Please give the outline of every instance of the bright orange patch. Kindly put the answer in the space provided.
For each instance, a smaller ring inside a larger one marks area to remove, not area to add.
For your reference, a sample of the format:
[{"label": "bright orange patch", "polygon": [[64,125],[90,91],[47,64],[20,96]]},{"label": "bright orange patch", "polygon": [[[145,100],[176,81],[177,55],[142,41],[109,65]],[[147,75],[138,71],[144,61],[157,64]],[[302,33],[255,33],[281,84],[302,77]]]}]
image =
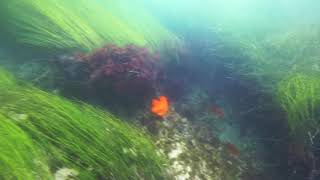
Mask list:
[{"label": "bright orange patch", "polygon": [[168,113],[169,109],[169,105],[167,97],[163,96],[160,96],[159,99],[156,98],[152,100],[151,108],[151,112],[156,115],[160,117],[163,117]]}]

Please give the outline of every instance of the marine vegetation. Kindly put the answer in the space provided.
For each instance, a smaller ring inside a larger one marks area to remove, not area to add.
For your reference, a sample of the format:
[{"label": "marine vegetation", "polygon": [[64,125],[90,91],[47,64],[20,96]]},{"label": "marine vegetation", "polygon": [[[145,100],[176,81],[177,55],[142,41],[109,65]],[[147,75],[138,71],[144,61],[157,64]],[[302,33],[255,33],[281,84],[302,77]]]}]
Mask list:
[{"label": "marine vegetation", "polygon": [[293,133],[303,133],[304,137],[307,135],[308,131],[312,131],[313,132],[316,128],[320,128],[320,122],[319,115],[317,111],[320,106],[320,82],[319,78],[315,76],[297,73],[288,77],[278,84],[278,89],[277,96],[281,105],[286,112],[288,117],[288,123],[290,128]]},{"label": "marine vegetation", "polygon": [[213,29],[211,33],[213,37],[216,37],[216,40],[209,43],[209,47],[206,52],[209,56],[208,61],[212,62],[207,64],[209,67],[211,63],[212,69],[219,62],[232,73],[233,77],[241,76],[243,80],[252,81],[262,87],[261,90],[275,95],[276,89],[276,85],[292,72],[301,72],[301,73],[313,71],[319,73],[319,63],[318,58],[320,50],[318,45],[320,28],[318,25],[311,26],[304,26],[290,25],[292,26],[284,27],[280,26],[276,28],[267,29],[263,31],[252,31],[239,32],[237,28],[235,32],[233,32],[235,29],[220,31]]},{"label": "marine vegetation", "polygon": [[[42,47],[51,46],[58,48],[74,48],[82,45],[86,49],[90,48],[102,39],[85,23],[78,17],[66,8],[53,1],[39,1],[17,0],[18,1],[4,2],[0,5],[3,7],[9,7],[5,9],[1,9],[8,21],[7,28],[15,29],[16,37],[19,42],[30,44]],[[12,18],[13,14],[20,14],[17,16]]]},{"label": "marine vegetation", "polygon": [[[270,94],[275,99],[274,107],[278,106],[282,106],[284,111],[287,115],[288,120],[288,125],[292,133],[297,138],[306,140],[308,131],[312,132],[319,127],[318,109],[319,93],[318,95],[319,80],[316,79],[320,76],[319,51],[319,35],[320,29],[319,25],[309,25],[303,26],[295,25],[291,25],[287,27],[279,26],[264,31],[252,32],[212,32],[217,34],[218,38],[217,43],[212,43],[212,47],[210,51],[210,58],[222,63],[231,72],[229,76],[232,79],[240,79],[245,82],[248,86],[256,87],[260,93]],[[212,66],[215,65],[213,61]]]},{"label": "marine vegetation", "polygon": [[[117,0],[109,1],[104,0],[101,4],[111,13],[120,19],[124,23],[128,25],[133,31],[143,35],[143,36],[147,42],[147,47],[154,50],[168,50],[168,49],[172,50],[177,47],[179,47],[183,43],[181,39],[179,39],[177,35],[172,32],[168,29],[162,24],[160,22],[154,15],[154,11],[148,10],[145,4],[142,0],[137,0],[133,3],[127,0]],[[162,53],[167,53],[166,51]],[[127,4],[130,3],[130,6]]]},{"label": "marine vegetation", "polygon": [[8,87],[16,85],[16,81],[15,81],[13,76],[8,72],[2,69],[0,69],[0,84],[5,87],[6,86],[10,86]]},{"label": "marine vegetation", "polygon": [[[69,65],[74,67],[81,63],[80,70],[73,71],[70,73],[76,73],[76,76],[80,78],[87,74],[81,81],[87,81],[84,88],[90,88],[91,95],[99,96],[99,99],[103,99],[106,101],[114,101],[115,104],[122,102],[134,104],[140,104],[150,98],[156,93],[158,86],[157,86],[161,78],[162,66],[160,62],[160,58],[154,53],[150,52],[148,49],[139,47],[132,45],[121,47],[114,45],[107,45],[102,48],[100,48],[87,55],[78,55],[78,58],[73,59],[73,63]],[[61,65],[64,69],[68,66],[65,65]]]},{"label": "marine vegetation", "polygon": [[[29,169],[20,169],[13,166],[26,164],[29,168],[33,168],[43,176],[49,175],[43,179],[50,179],[49,174],[45,167],[48,166],[51,172],[55,172],[62,168],[70,168],[78,172],[79,179],[160,179],[164,176],[162,168],[166,161],[157,153],[150,137],[140,129],[129,125],[121,121],[106,111],[101,110],[80,102],[76,103],[46,92],[15,80],[5,75],[8,74],[1,69],[0,76],[0,108],[1,118],[0,127],[13,126],[10,128],[6,128],[5,137],[1,136],[1,140],[6,137],[17,138],[17,141],[1,141],[0,157],[10,158],[5,148],[11,148],[7,151],[18,157],[6,160],[5,158],[5,163],[11,163],[4,168],[15,168],[17,171],[10,171],[2,168],[2,162],[1,165],[0,177],[12,173],[13,178],[22,179],[28,177],[33,178],[30,174],[22,178],[22,173],[26,173]],[[5,147],[6,143],[19,143],[13,147],[9,144]],[[35,168],[40,165],[44,161],[43,168]],[[39,160],[39,165],[36,162],[33,156]],[[28,155],[24,154],[28,151]],[[15,146],[16,149],[12,151]]]},{"label": "marine vegetation", "polygon": [[53,176],[50,172],[46,159],[45,153],[41,151],[28,134],[25,132],[18,126],[10,118],[6,117],[2,114],[0,114],[0,178],[5,180],[10,179],[23,179],[27,180],[42,179],[53,179]]},{"label": "marine vegetation", "polygon": [[[168,39],[178,39],[156,21],[146,12],[140,19],[130,23],[124,21],[123,17],[102,6],[102,4],[96,0],[92,1],[79,0],[75,1],[51,0],[44,1],[24,0],[13,0],[11,1],[4,1],[0,3],[1,16],[1,22],[5,28],[7,33],[11,34],[18,42],[37,47],[42,47],[51,49],[64,51],[72,49],[87,51],[100,47],[104,44],[109,43],[114,43],[118,45],[134,44],[141,46],[149,45],[152,49]],[[112,8],[117,8],[115,1],[112,1]],[[159,35],[151,37],[150,32]],[[148,29],[149,27],[142,24],[149,24],[152,29]],[[139,31],[133,25],[139,27]],[[131,13],[125,16],[131,16]]]}]

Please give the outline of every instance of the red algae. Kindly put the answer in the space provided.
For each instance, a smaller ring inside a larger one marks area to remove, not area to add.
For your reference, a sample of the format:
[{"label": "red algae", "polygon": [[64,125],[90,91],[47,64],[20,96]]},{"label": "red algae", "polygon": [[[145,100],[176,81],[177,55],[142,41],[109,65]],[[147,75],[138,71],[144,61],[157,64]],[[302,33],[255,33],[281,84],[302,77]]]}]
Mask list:
[{"label": "red algae", "polygon": [[89,74],[89,84],[96,94],[103,96],[107,91],[111,98],[115,98],[119,101],[124,101],[128,99],[134,99],[131,101],[135,104],[141,104],[141,102],[153,96],[155,92],[155,87],[159,79],[159,75],[162,70],[162,67],[157,54],[153,53],[146,48],[129,45],[122,47],[110,44],[94,51],[88,55],[78,55],[83,62],[87,63]]},{"label": "red algae", "polygon": [[238,148],[233,144],[229,142],[228,141],[225,145],[229,153],[234,156],[239,156],[240,154],[240,152]]},{"label": "red algae", "polygon": [[220,107],[216,105],[215,105],[211,108],[211,112],[215,114],[218,118],[223,119],[225,116],[224,110]]}]

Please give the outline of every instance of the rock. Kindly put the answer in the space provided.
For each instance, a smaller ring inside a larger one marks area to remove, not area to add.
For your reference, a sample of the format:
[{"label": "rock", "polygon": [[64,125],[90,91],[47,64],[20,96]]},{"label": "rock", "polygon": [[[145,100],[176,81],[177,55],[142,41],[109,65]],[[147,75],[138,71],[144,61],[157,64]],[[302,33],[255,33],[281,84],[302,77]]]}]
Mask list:
[{"label": "rock", "polygon": [[76,176],[78,176],[79,172],[73,169],[66,168],[62,168],[60,169],[54,174],[55,180],[72,180],[76,179]]}]

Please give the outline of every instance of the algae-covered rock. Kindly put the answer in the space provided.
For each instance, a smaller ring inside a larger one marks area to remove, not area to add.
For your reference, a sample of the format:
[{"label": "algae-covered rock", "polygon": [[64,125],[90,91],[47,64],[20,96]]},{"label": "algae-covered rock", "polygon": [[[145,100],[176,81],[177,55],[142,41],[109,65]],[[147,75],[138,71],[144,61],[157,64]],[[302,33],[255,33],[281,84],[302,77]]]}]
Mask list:
[{"label": "algae-covered rock", "polygon": [[[246,179],[246,173],[250,171],[258,173],[259,169],[252,166],[253,164],[252,160],[244,158],[244,156],[238,153],[231,152],[226,145],[220,142],[214,142],[214,137],[210,138],[206,136],[205,138],[199,136],[204,136],[206,130],[204,126],[202,129],[196,129],[194,124],[193,124],[187,119],[178,114],[176,111],[172,110],[168,116],[161,122],[158,125],[159,130],[157,136],[157,145],[162,153],[168,157],[169,161],[169,166],[167,169],[168,173],[175,179],[180,180],[198,179],[217,180],[225,179],[232,180],[237,180]],[[207,141],[203,141],[202,139],[207,139]]]}]

